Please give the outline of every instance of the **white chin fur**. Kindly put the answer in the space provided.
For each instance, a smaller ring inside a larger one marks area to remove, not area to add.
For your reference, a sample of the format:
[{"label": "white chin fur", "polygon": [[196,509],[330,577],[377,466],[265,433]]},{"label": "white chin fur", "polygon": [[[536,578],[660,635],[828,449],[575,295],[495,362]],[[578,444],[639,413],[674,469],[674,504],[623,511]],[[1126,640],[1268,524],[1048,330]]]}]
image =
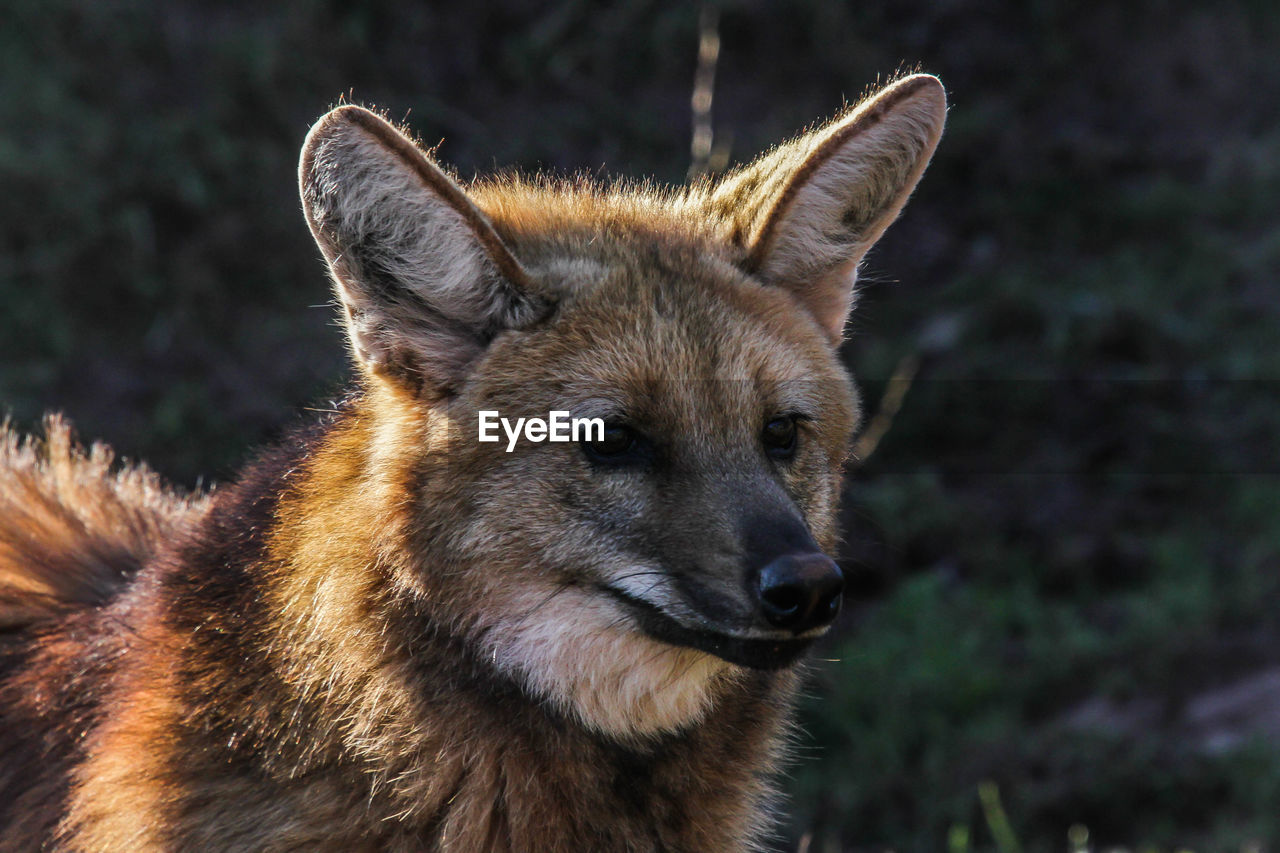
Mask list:
[{"label": "white chin fur", "polygon": [[512,609],[527,616],[500,621],[485,633],[486,657],[499,668],[523,681],[531,691],[600,733],[622,740],[652,737],[676,731],[701,721],[711,706],[717,687],[732,676],[736,667],[709,654],[656,641],[642,634],[612,601],[572,588],[530,610]]}]

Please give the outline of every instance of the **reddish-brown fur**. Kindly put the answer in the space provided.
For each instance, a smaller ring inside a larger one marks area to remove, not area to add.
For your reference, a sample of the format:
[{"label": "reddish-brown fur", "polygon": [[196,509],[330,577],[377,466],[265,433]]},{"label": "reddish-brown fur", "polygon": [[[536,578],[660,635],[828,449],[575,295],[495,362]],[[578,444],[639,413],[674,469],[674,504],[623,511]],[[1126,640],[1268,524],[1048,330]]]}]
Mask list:
[{"label": "reddish-brown fur", "polygon": [[[763,529],[833,548],[840,473],[858,414],[855,395],[835,353],[858,261],[900,209],[938,141],[944,106],[938,81],[923,75],[899,81],[861,107],[719,182],[675,191],[496,180],[461,188],[394,128],[367,111],[343,107],[318,122],[304,149],[300,178],[308,220],[333,272],[361,379],[340,411],[294,436],[211,495],[178,496],[141,468],[114,469],[106,450],[77,451],[60,422],[50,421],[43,446],[6,434],[0,447],[0,850],[734,850],[758,847],[767,838],[794,674],[793,657],[820,629],[792,638],[758,627],[752,565]],[[511,453],[474,440],[479,409],[520,417],[562,409],[601,412],[644,438],[644,453],[625,465],[603,462],[579,445],[522,443]],[[761,447],[761,425],[785,415],[799,434],[790,456],[773,458]]]}]

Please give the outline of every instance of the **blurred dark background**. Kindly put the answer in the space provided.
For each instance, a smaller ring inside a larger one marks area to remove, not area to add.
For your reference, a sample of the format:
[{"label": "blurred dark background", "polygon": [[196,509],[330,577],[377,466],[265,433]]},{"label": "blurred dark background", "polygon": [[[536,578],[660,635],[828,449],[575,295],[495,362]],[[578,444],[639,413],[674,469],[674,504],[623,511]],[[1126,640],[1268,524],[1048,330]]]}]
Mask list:
[{"label": "blurred dark background", "polygon": [[[1258,0],[1074,3],[1063,0],[866,3],[730,0],[717,5],[720,46],[712,114],[716,146],[737,163],[860,97],[877,79],[917,67],[942,76],[952,101],[947,134],[921,189],[868,263],[848,355],[874,413],[887,392],[906,392],[886,434],[847,483],[843,563],[853,580],[849,612],[817,665],[804,704],[783,849],[867,851],[1143,849],[1280,850],[1280,215],[1280,7]],[[4,0],[0,18],[0,405],[25,429],[48,408],[67,412],[86,439],[103,439],[187,486],[225,480],[255,447],[340,390],[349,369],[322,267],[299,212],[294,183],[297,151],[309,124],[343,95],[403,118],[464,176],[509,167],[683,180],[690,163],[690,98],[700,34],[697,5],[630,0],[540,6],[512,0],[463,3]]]}]

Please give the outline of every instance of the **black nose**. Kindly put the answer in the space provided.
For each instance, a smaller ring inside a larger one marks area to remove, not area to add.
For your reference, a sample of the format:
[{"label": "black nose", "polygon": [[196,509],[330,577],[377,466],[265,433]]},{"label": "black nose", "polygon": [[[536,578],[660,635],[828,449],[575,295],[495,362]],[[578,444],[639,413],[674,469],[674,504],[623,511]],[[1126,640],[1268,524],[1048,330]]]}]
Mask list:
[{"label": "black nose", "polygon": [[762,612],[767,622],[773,626],[800,633],[830,624],[840,611],[843,575],[833,560],[820,552],[777,557],[761,570],[758,591]]}]

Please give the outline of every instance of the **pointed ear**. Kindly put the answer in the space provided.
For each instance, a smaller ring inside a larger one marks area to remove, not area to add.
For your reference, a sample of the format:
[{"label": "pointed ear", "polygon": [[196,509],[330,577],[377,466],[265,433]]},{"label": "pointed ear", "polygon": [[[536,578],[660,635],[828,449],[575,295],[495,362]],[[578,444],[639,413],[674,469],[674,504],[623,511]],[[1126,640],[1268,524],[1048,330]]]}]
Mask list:
[{"label": "pointed ear", "polygon": [[767,282],[792,291],[836,344],[840,341],[852,301],[857,267],[865,254],[898,215],[936,148],[945,121],[946,101],[941,81],[930,75],[913,75],[891,84],[842,117],[771,152],[712,187],[705,203],[711,215],[726,225],[731,239],[746,250],[746,268]]},{"label": "pointed ear", "polygon": [[457,185],[399,130],[366,109],[345,105],[327,114],[312,128],[303,147],[299,169],[300,191],[307,222],[331,269],[355,358],[366,371],[404,384],[429,396],[447,395],[499,330],[526,325],[545,313],[546,305],[530,293],[526,274],[485,217]]}]

